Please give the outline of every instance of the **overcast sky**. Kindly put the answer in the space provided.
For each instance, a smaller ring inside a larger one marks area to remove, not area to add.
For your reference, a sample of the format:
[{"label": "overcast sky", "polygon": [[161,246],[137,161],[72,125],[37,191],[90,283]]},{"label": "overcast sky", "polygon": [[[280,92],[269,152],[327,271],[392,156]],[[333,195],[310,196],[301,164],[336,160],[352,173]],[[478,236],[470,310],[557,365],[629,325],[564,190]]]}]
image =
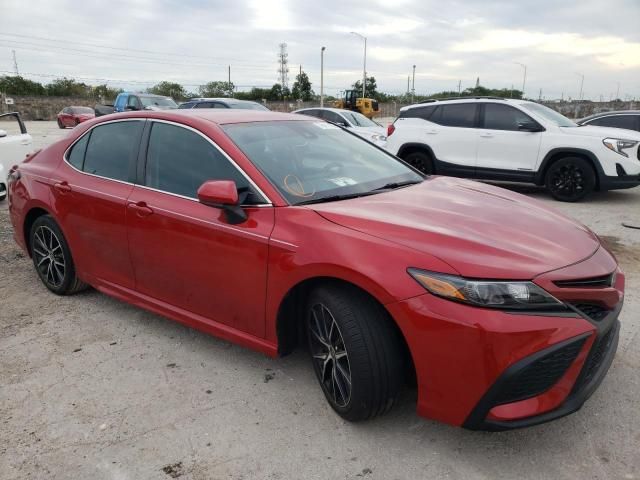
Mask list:
[{"label": "overcast sky", "polygon": [[581,77],[584,73],[584,97],[596,100],[616,94],[619,83],[620,95],[640,98],[640,0],[534,0],[368,0],[256,0],[212,1],[180,0],[108,1],[4,0],[0,1],[0,74],[13,73],[12,49],[16,52],[20,74],[45,83],[58,76],[82,78],[88,83],[102,83],[141,90],[160,80],[178,81],[194,92],[197,85],[213,80],[226,80],[229,63],[232,81],[241,88],[270,86],[278,80],[278,44],[287,42],[291,85],[300,65],[309,75],[316,93],[320,88],[320,47],[325,46],[325,92],[335,94],[362,77],[363,41],[348,32],[355,31],[367,36],[367,74],[375,76],[381,92],[404,93],[414,63],[416,67],[415,89],[418,94],[457,89],[460,80],[463,88],[474,85],[477,77],[484,86],[499,88],[522,87],[524,69],[514,61],[527,65],[526,94],[538,98],[540,88],[544,98],[578,97]]}]

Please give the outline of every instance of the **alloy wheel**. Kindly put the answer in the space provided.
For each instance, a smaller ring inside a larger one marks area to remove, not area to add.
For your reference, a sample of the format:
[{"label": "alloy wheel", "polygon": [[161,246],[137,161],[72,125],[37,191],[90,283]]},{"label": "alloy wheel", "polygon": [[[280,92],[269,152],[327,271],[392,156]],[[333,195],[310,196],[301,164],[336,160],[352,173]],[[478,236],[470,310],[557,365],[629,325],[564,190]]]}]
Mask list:
[{"label": "alloy wheel", "polygon": [[553,172],[551,180],[551,188],[561,195],[569,197],[582,193],[585,187],[584,182],[584,175],[582,169],[572,164],[568,164],[562,166]]},{"label": "alloy wheel", "polygon": [[66,264],[63,249],[60,240],[52,230],[46,226],[40,226],[35,230],[32,249],[36,267],[42,279],[53,288],[57,288],[61,286],[64,280],[66,271]]},{"label": "alloy wheel", "polygon": [[341,332],[332,314],[325,305],[319,303],[311,306],[311,316],[309,325],[310,333],[310,347],[313,360],[316,365],[319,378],[323,388],[334,404],[339,407],[346,407],[350,401],[352,389],[352,381],[348,355]]}]

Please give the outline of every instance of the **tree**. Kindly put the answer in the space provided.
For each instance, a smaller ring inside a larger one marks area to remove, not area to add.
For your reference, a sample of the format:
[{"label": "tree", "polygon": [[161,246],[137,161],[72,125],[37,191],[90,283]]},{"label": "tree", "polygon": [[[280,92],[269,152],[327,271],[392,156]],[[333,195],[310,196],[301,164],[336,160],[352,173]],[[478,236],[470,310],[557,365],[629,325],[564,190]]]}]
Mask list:
[{"label": "tree", "polygon": [[37,82],[32,81],[18,75],[14,76],[0,76],[0,92],[16,95],[44,95],[46,91],[44,86]]},{"label": "tree", "polygon": [[306,72],[302,72],[297,75],[291,91],[292,96],[296,99],[300,99],[303,101],[309,101],[314,97],[314,93],[311,87],[311,83],[308,76]]},{"label": "tree", "polygon": [[198,87],[198,92],[200,96],[205,97],[230,97],[233,95],[235,88],[234,84],[232,82],[218,81],[213,81]]},{"label": "tree", "polygon": [[93,96],[94,96],[103,100],[115,100],[118,94],[122,92],[122,89],[109,88],[106,84],[104,84],[93,87]]},{"label": "tree", "polygon": [[[366,78],[366,90],[365,95],[369,98],[377,98],[378,93],[377,90],[377,85],[375,77],[371,76]],[[362,82],[359,80],[352,85],[353,89],[358,90],[356,91],[362,92]]]},{"label": "tree", "polygon": [[47,95],[54,96],[85,97],[92,97],[92,87],[82,82],[78,82],[73,79],[63,77],[63,78],[54,80],[46,86],[46,91]]},{"label": "tree", "polygon": [[272,101],[281,100],[285,99],[285,97],[290,97],[291,93],[287,86],[283,88],[281,84],[277,83],[271,87],[268,99]]},{"label": "tree", "polygon": [[159,95],[172,97],[177,100],[183,100],[187,98],[187,93],[182,85],[178,83],[174,82],[162,81],[146,90],[149,93]]}]

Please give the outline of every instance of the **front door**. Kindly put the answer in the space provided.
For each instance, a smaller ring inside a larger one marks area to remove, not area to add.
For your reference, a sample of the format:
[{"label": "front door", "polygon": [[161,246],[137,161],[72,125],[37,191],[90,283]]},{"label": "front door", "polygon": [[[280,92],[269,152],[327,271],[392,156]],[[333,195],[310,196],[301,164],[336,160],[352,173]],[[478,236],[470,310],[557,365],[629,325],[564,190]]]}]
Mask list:
[{"label": "front door", "polygon": [[[268,240],[274,224],[274,212],[267,199],[260,196],[249,181],[217,146],[206,137],[192,129],[165,122],[154,122],[150,130],[145,169],[141,176],[141,185],[135,186],[128,200],[127,216],[130,250],[136,278],[136,288],[140,293],[216,322],[223,323],[256,336],[264,337],[264,309],[266,294]],[[206,180],[235,180],[245,204],[248,220],[235,226],[227,223],[223,210],[201,204],[197,200],[196,191]]]}]

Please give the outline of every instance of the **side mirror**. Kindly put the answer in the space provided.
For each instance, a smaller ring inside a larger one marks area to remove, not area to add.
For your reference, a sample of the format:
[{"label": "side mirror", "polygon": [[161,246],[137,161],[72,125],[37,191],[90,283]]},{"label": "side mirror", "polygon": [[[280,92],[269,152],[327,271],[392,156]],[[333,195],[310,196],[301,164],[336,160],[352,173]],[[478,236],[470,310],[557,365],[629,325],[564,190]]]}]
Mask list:
[{"label": "side mirror", "polygon": [[8,135],[6,131],[4,130],[0,130],[0,138],[6,137]]},{"label": "side mirror", "polygon": [[200,186],[197,192],[199,202],[205,205],[222,209],[226,216],[227,221],[231,224],[236,224],[241,223],[247,220],[246,212],[240,207],[238,193],[236,185],[234,181],[226,180],[214,180],[212,181],[207,181]]},{"label": "side mirror", "polygon": [[539,125],[532,122],[521,122],[519,123],[518,124],[518,129],[519,131],[528,132],[539,132],[544,130]]}]

